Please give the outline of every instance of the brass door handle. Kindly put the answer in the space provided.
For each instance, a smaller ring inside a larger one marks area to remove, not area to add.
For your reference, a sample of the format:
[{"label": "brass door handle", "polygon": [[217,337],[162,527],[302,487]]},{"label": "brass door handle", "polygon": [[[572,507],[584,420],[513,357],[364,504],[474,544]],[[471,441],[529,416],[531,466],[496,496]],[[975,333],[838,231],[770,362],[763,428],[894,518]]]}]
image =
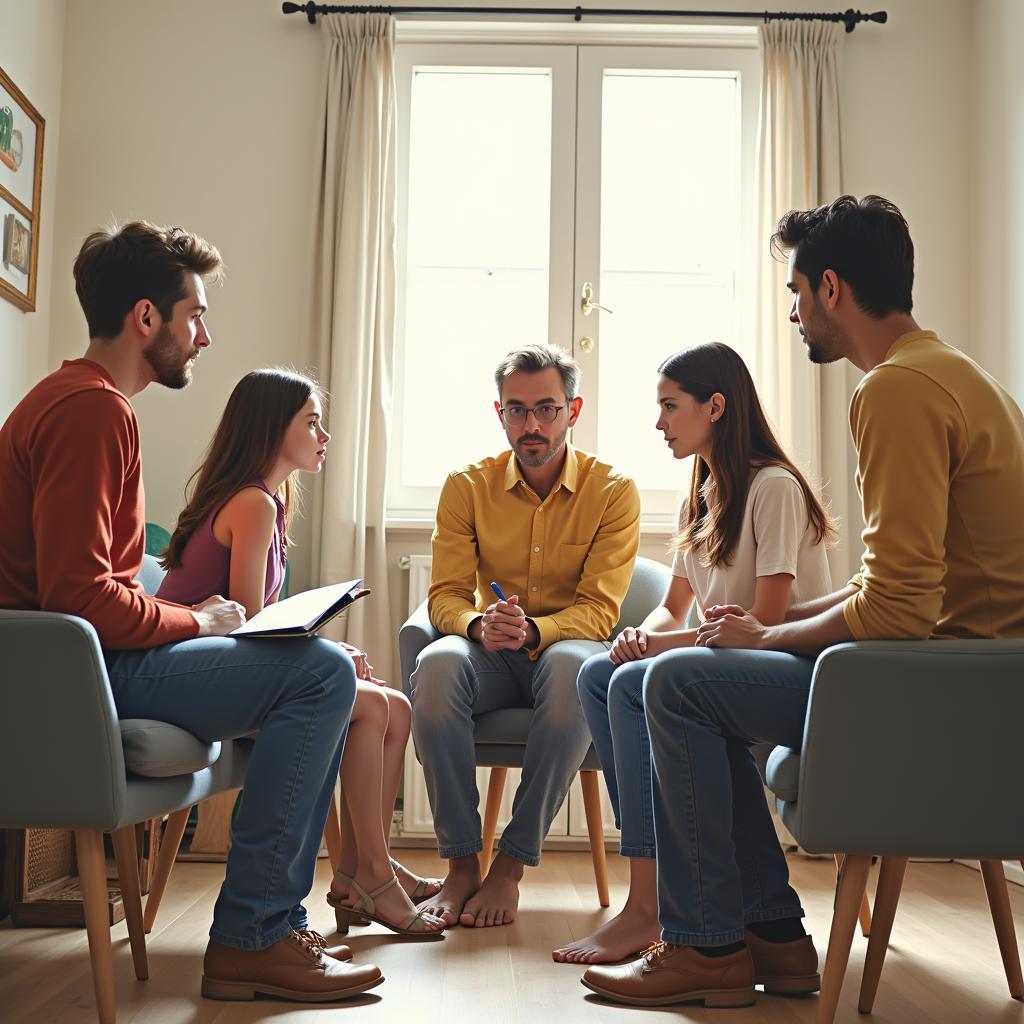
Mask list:
[{"label": "brass door handle", "polygon": [[584,282],[582,287],[580,307],[584,316],[589,316],[594,309],[600,309],[608,313],[614,312],[593,300],[593,288],[591,282]]}]

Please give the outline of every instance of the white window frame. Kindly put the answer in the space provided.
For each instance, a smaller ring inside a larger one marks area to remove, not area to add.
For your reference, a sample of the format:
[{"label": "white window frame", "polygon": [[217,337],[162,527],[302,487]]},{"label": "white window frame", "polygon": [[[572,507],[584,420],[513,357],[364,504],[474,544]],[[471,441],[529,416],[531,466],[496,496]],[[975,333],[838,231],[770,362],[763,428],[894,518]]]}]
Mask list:
[{"label": "white window frame", "polygon": [[[564,75],[570,60],[574,66],[571,96],[557,89],[553,78],[552,115],[552,209],[549,327],[551,339],[572,339],[574,354],[582,364],[593,411],[596,398],[597,352],[589,356],[578,348],[581,337],[600,331],[596,316],[581,321],[577,299],[583,280],[598,280],[597,218],[577,218],[582,202],[596,202],[599,197],[581,194],[598,185],[593,175],[579,187],[576,160],[600,158],[600,132],[586,132],[588,152],[581,152],[577,137],[572,167],[553,142],[567,131],[576,138],[582,51],[591,47],[652,47],[641,64],[634,51],[628,57],[629,66],[674,66],[682,52],[692,70],[735,70],[742,73],[744,253],[748,255],[739,288],[750,299],[740,321],[752,325],[754,148],[756,144],[759,67],[756,28],[737,26],[504,24],[492,22],[420,22],[399,20],[397,25],[396,72],[399,114],[398,135],[398,294],[393,443],[388,489],[388,525],[404,527],[432,523],[443,477],[431,488],[402,487],[398,482],[405,378],[401,371],[404,351],[406,256],[409,172],[409,120],[413,71],[417,66],[444,67],[472,66],[555,67]],[[661,491],[644,496],[645,533],[671,533],[674,527],[674,498]],[[490,401],[490,381],[460,382],[468,390],[479,386],[481,401]],[[573,440],[585,448],[592,434],[583,420]],[[574,257],[568,261],[562,254],[567,238],[571,241]],[[480,451],[480,459],[501,450],[497,448]],[[665,64],[666,48],[674,52],[673,62]],[[596,412],[586,418],[596,432]]]}]

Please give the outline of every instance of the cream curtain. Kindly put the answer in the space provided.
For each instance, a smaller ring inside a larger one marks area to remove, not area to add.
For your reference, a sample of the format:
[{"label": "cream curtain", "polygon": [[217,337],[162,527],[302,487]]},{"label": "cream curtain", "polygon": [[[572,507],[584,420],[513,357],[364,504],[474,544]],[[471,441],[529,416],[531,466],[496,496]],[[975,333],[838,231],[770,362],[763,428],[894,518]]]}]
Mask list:
[{"label": "cream curtain", "polygon": [[335,635],[366,650],[382,678],[394,679],[385,545],[386,469],[390,432],[395,320],[396,95],[394,73],[394,22],[387,15],[328,15],[319,19],[329,55],[323,114],[322,157],[315,282],[315,320],[319,376],[329,392],[328,428],[333,435],[323,476],[314,498],[313,521],[314,565],[323,584],[362,576],[374,594],[352,608]]},{"label": "cream curtain", "polygon": [[[795,327],[787,321],[792,298],[785,286],[787,267],[772,257],[768,244],[781,216],[792,208],[809,209],[836,198],[842,190],[838,64],[844,27],[839,24],[794,21],[769,23],[758,28],[762,65],[757,173],[756,234],[755,378],[768,415],[777,428],[781,443],[823,492],[840,524],[840,541],[828,554],[834,588],[845,584],[851,573],[851,558],[860,553],[861,513],[852,482],[854,459],[847,424],[847,407],[853,384],[845,362],[818,367],[810,363]],[[773,796],[767,794],[777,833],[784,846],[797,845],[778,817]]]},{"label": "cream curtain", "polygon": [[846,582],[860,553],[861,511],[852,479],[855,464],[846,411],[857,375],[843,362],[817,368],[809,362],[795,327],[787,321],[791,298],[785,286],[787,266],[772,258],[768,244],[780,217],[790,209],[816,207],[839,196],[842,188],[838,68],[844,29],[841,24],[795,21],[770,23],[759,28],[762,68],[757,176],[756,253],[755,375],[769,417],[777,427],[782,444],[821,487],[840,523],[841,541],[829,554],[833,583],[837,588]]}]

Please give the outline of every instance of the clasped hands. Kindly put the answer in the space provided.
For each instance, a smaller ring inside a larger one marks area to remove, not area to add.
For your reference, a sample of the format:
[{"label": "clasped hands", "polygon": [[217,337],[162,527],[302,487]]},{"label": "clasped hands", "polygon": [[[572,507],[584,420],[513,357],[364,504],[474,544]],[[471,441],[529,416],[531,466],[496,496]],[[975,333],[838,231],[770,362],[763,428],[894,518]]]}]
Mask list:
[{"label": "clasped hands", "polygon": [[[706,609],[704,618],[697,630],[694,646],[748,649],[761,648],[766,627],[748,611],[737,605],[714,605]],[[615,664],[655,657],[671,647],[667,634],[647,631],[637,627],[626,627],[615,639],[609,652],[610,659]]]},{"label": "clasped hands", "polygon": [[506,602],[499,600],[486,608],[480,621],[480,641],[486,650],[493,652],[504,650],[518,651],[532,641],[536,643],[536,628],[527,618],[525,612],[521,607],[517,595],[511,595]]},{"label": "clasped hands", "polygon": [[750,612],[736,604],[710,606],[705,611],[705,618],[698,628],[695,646],[746,649],[759,649],[763,647],[767,628]]},{"label": "clasped hands", "polygon": [[339,641],[339,645],[350,655],[354,662],[357,680],[372,682],[380,686],[388,685],[383,681],[378,679],[374,676],[374,667],[370,665],[366,654],[358,648],[343,642]]}]

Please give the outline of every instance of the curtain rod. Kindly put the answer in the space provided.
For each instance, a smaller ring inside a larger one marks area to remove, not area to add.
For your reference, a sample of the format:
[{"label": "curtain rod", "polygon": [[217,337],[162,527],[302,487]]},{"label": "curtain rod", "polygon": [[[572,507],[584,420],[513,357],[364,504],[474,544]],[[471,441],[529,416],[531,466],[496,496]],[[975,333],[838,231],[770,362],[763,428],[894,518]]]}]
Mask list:
[{"label": "curtain rod", "polygon": [[707,18],[776,21],[823,21],[844,23],[848,34],[861,22],[887,23],[887,12],[863,13],[858,10],[848,9],[844,12],[761,12],[598,9],[580,7],[562,8],[498,7],[405,6],[349,5],[317,4],[311,0],[304,4],[285,2],[281,6],[284,14],[305,13],[309,24],[315,24],[317,14],[347,13],[422,14],[443,14],[569,16],[578,22],[584,17]]}]

